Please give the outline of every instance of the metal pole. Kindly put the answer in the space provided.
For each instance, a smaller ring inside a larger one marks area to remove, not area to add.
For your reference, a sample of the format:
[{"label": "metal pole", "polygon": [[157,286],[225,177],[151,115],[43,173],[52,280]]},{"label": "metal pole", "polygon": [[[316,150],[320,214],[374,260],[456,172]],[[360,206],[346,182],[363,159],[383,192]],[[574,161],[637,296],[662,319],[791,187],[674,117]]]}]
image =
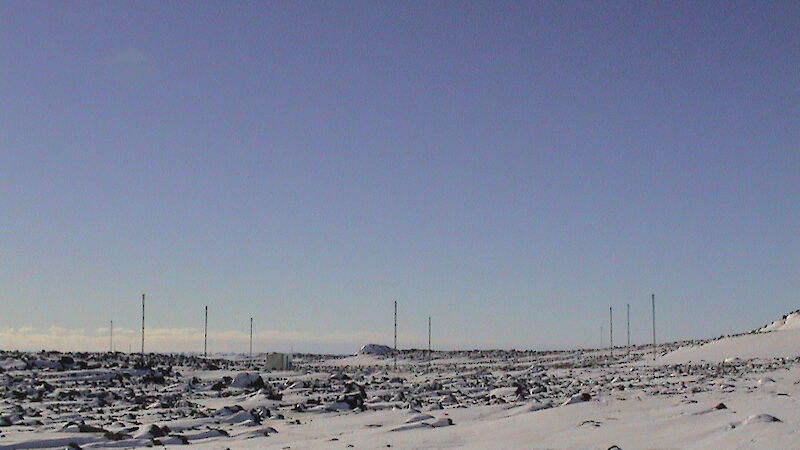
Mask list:
[{"label": "metal pole", "polygon": [[628,353],[630,353],[630,304],[627,304],[627,343]]},{"label": "metal pole", "polygon": [[600,328],[600,348],[601,350],[604,346],[604,328],[602,325]]},{"label": "metal pole", "polygon": [[397,361],[397,301],[394,301],[394,368],[396,371],[397,365],[396,366]]},{"label": "metal pole", "polygon": [[653,358],[655,362],[657,349],[656,344],[656,330],[655,307],[655,296],[653,293],[651,297],[652,307],[652,320],[653,342]]},{"label": "metal pole", "polygon": [[113,352],[113,320],[111,320],[110,323],[110,335],[109,348],[110,352]]},{"label": "metal pole", "polygon": [[250,317],[250,337],[249,354],[249,358],[252,362],[252,357],[253,337],[253,319],[254,318]]},{"label": "metal pole", "polygon": [[428,367],[430,370],[432,354],[431,345],[431,318],[429,315],[428,320]]},{"label": "metal pole", "polygon": [[205,306],[205,315],[204,336],[204,358],[207,358],[207,338],[208,318],[208,306]]},{"label": "metal pole", "polygon": [[142,322],[141,345],[141,356],[143,362],[144,360],[144,354],[145,332],[145,294],[142,294]]},{"label": "metal pole", "polygon": [[613,307],[609,307],[609,311],[610,331],[610,351],[613,356],[614,345],[613,342]]}]

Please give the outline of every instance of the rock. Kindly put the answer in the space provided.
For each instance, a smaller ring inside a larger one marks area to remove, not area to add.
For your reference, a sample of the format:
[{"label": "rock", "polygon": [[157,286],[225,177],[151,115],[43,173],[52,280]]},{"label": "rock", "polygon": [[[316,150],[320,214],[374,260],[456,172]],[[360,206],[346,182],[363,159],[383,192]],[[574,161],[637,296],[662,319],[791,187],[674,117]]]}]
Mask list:
[{"label": "rock", "polygon": [[599,427],[601,426],[601,422],[593,420],[587,420],[582,422],[577,426],[580,427],[588,426],[593,427]]},{"label": "rock", "polygon": [[169,436],[160,439],[161,445],[187,445],[191,443],[188,438],[182,435],[178,434],[170,434]]},{"label": "rock", "polygon": [[75,364],[73,357],[69,356],[62,356],[59,361],[60,364],[64,366],[70,366]]},{"label": "rock", "polygon": [[417,414],[406,420],[406,423],[411,423],[433,419],[434,419],[434,416],[427,414]]},{"label": "rock", "polygon": [[564,402],[561,406],[564,406],[579,403],[586,402],[591,400],[591,395],[587,393],[581,393],[579,394],[573,395],[571,398]]},{"label": "rock", "polygon": [[263,388],[266,386],[263,380],[260,375],[253,373],[245,372],[241,372],[236,375],[230,386],[234,388],[245,388],[256,389]]},{"label": "rock", "polygon": [[229,416],[239,412],[245,409],[239,405],[233,405],[231,406],[225,406],[214,411],[212,416]]},{"label": "rock", "polygon": [[82,421],[78,422],[68,422],[64,424],[60,427],[60,431],[66,432],[77,433],[107,433],[105,429],[91,425],[87,425]]},{"label": "rock", "polygon": [[104,433],[104,437],[107,439],[114,441],[121,441],[119,440],[129,439],[131,436],[127,434],[120,432],[114,432],[108,431]]},{"label": "rock", "polygon": [[166,436],[169,429],[165,430],[155,424],[151,424],[141,428],[132,436],[136,439],[142,439],[157,438]]},{"label": "rock", "polygon": [[366,393],[364,387],[354,382],[348,382],[345,386],[345,393],[339,396],[335,402],[330,407],[330,409],[338,410],[347,409],[359,409],[364,410],[365,408]]},{"label": "rock", "polygon": [[104,433],[107,431],[104,429],[96,426],[84,424],[80,424],[79,427],[79,431],[82,433]]},{"label": "rock", "polygon": [[767,414],[759,414],[750,416],[741,423],[744,425],[748,425],[754,423],[768,423],[781,422],[783,421],[774,416]]},{"label": "rock", "polygon": [[164,376],[160,373],[151,371],[152,372],[144,376],[141,380],[143,383],[160,384],[165,384],[166,380]]},{"label": "rock", "polygon": [[270,410],[266,407],[258,407],[251,410],[250,409],[250,413],[260,421],[268,418],[272,415],[271,414]]},{"label": "rock", "polygon": [[553,408],[551,407],[553,406],[551,402],[547,402],[541,403],[535,402],[531,404],[526,406],[527,411],[529,412],[533,412],[545,409]]},{"label": "rock", "polygon": [[339,401],[335,401],[330,404],[327,408],[328,410],[335,411],[339,411],[352,409],[348,403]]},{"label": "rock", "polygon": [[513,387],[502,387],[494,389],[489,392],[489,397],[500,398],[500,399],[514,396],[519,393],[519,388]]},{"label": "rock", "polygon": [[260,419],[249,412],[250,411],[241,410],[233,414],[228,415],[220,422],[231,424],[260,424]]},{"label": "rock", "polygon": [[445,417],[432,422],[430,422],[430,425],[435,428],[444,427],[454,425],[454,424],[451,418]]},{"label": "rock", "polygon": [[440,402],[441,405],[454,405],[459,403],[455,396],[451,394],[448,394],[441,399]]},{"label": "rock", "polygon": [[405,431],[414,430],[418,429],[433,428],[432,425],[425,422],[419,422],[415,423],[404,425],[391,429],[392,432]]},{"label": "rock", "polygon": [[226,430],[222,429],[215,428],[209,427],[208,429],[211,431],[215,432],[222,436],[226,437],[230,437],[230,435]]}]

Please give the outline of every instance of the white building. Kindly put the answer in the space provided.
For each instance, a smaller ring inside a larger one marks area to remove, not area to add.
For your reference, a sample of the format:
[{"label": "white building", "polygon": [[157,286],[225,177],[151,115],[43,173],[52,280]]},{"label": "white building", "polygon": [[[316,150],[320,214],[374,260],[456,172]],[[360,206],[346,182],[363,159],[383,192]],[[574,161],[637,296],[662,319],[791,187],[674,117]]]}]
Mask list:
[{"label": "white building", "polygon": [[291,355],[282,353],[270,353],[265,356],[265,363],[264,368],[267,370],[290,370],[292,367],[292,360]]}]

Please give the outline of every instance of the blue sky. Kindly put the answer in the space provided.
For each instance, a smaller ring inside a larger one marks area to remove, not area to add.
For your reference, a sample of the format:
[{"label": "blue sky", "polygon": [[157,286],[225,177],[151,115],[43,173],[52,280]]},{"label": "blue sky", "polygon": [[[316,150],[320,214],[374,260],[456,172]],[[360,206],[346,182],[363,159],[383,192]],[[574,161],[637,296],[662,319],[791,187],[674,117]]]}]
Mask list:
[{"label": "blue sky", "polygon": [[11,2],[0,3],[0,347],[104,349],[107,322],[114,319],[121,347],[136,345],[140,294],[147,292],[154,350],[201,350],[203,306],[211,308],[212,350],[246,350],[247,318],[255,317],[258,348],[348,352],[369,341],[391,343],[392,301],[399,300],[400,346],[424,346],[428,315],[433,316],[434,342],[443,347],[565,348],[596,345],[610,305],[619,311],[615,329],[624,330],[624,304],[631,303],[634,342],[648,342],[649,294],[657,294],[662,339],[702,338],[754,328],[800,307],[800,5],[792,2]]}]

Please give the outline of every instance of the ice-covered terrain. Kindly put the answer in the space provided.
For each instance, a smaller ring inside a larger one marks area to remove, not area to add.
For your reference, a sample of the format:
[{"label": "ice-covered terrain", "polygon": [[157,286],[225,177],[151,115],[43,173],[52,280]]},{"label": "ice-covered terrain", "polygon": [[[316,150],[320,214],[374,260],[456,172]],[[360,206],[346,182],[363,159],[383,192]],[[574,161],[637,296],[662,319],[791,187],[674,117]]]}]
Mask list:
[{"label": "ice-covered terrain", "polygon": [[400,351],[394,370],[394,351],[388,347],[368,346],[352,357],[300,355],[292,371],[270,372],[245,359],[204,359],[192,356],[148,354],[143,357],[120,353],[0,352],[0,448],[127,448],[189,444],[205,448],[602,448],[797,448],[800,417],[800,331],[792,314],[757,332],[702,342],[662,345],[654,362],[651,347],[564,351],[470,351],[448,352]]}]

